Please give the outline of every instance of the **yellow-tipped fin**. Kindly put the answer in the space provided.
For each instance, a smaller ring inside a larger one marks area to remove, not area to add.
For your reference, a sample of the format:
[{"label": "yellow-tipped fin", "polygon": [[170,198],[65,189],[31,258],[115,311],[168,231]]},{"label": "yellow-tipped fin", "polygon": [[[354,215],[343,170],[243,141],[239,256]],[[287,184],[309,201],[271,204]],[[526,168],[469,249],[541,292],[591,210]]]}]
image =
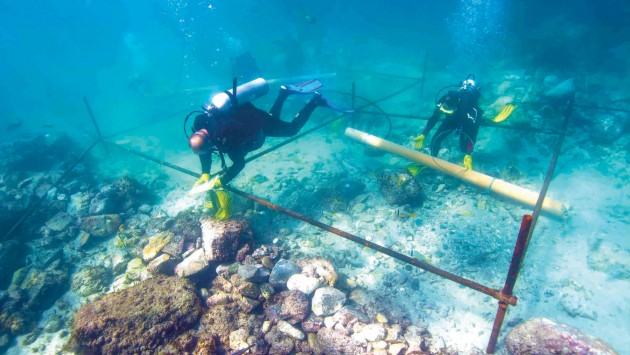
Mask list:
[{"label": "yellow-tipped fin", "polygon": [[420,172],[426,168],[418,164],[410,164],[406,166],[406,170],[414,177],[418,175]]},{"label": "yellow-tipped fin", "polygon": [[493,120],[493,122],[498,123],[505,121],[512,113],[516,107],[511,104],[507,104],[501,111]]}]

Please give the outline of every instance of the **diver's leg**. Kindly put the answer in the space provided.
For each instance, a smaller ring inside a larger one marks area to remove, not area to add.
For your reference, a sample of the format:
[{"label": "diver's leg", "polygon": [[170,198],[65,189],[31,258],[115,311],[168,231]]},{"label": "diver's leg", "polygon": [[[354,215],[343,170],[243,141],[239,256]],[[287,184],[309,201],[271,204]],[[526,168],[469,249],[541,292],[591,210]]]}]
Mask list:
[{"label": "diver's leg", "polygon": [[441,147],[442,142],[450,133],[454,131],[456,127],[454,119],[446,118],[439,127],[432,139],[431,144],[430,151],[431,149],[431,155],[435,157],[437,156]]},{"label": "diver's leg", "polygon": [[476,143],[479,128],[480,127],[472,122],[469,122],[462,127],[462,131],[459,138],[460,142],[460,151],[465,154],[471,154],[473,150]]},{"label": "diver's leg", "polygon": [[319,105],[322,97],[318,94],[315,94],[311,100],[299,111],[291,122],[286,122],[279,119],[273,119],[268,126],[264,128],[264,132],[265,136],[276,137],[290,137],[296,135],[305,124],[312,113]]},{"label": "diver's leg", "polygon": [[277,119],[280,120],[281,111],[284,103],[288,97],[291,93],[285,89],[280,89],[279,93],[272,107],[269,112],[272,117]]}]

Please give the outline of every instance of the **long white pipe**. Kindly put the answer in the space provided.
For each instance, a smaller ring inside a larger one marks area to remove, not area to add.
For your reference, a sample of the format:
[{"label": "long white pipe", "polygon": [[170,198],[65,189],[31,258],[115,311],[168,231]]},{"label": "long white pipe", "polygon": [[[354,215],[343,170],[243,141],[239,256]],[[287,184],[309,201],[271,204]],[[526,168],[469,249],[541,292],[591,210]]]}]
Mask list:
[{"label": "long white pipe", "polygon": [[[466,169],[460,166],[419,152],[355,129],[351,128],[346,128],[345,135],[357,141],[371,146],[377,149],[389,152],[457,178],[491,193],[504,197],[516,202],[529,206],[533,208],[537,202],[539,194],[533,191],[481,173]],[[566,207],[562,204],[549,198],[545,198],[542,206],[542,210],[556,217],[566,217],[567,211]]]}]

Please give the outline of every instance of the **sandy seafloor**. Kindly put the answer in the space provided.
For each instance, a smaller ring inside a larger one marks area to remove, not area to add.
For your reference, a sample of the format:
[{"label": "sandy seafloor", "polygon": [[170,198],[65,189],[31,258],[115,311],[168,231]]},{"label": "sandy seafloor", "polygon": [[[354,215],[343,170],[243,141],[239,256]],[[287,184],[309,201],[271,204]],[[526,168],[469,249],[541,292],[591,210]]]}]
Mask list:
[{"label": "sandy seafloor", "polygon": [[[503,285],[522,216],[533,209],[500,201],[473,187],[436,176],[422,184],[428,197],[421,207],[407,210],[412,217],[398,217],[394,212],[402,207],[389,206],[378,191],[376,176],[383,170],[404,167],[410,162],[389,154],[375,157],[365,154],[364,147],[343,136],[344,121],[321,129],[249,163],[232,186],[283,206],[301,200],[301,213],[400,252],[424,258],[434,265],[499,290]],[[613,264],[628,265],[629,205],[628,137],[622,137],[611,145],[598,145],[588,139],[588,131],[572,118],[548,195],[569,207],[569,218],[565,221],[542,216],[539,220],[514,292],[520,301],[509,310],[500,339],[517,323],[533,317],[546,317],[572,326],[606,341],[622,354],[630,350],[630,301],[630,281],[618,279],[602,265],[596,270],[589,266],[588,258],[596,250],[614,250],[602,258]],[[421,270],[407,271],[402,263],[365,249],[361,246],[257,205],[254,225],[259,243],[275,243],[288,250],[291,256],[319,254],[330,259],[340,273],[382,296],[383,302],[391,302],[392,313],[407,317],[416,325],[426,325],[433,335],[442,338],[445,345],[464,353],[486,348],[497,306],[495,300]],[[513,182],[535,191],[541,188],[557,136],[510,130],[481,127],[474,157],[474,169],[500,178],[508,165],[515,166],[522,175]],[[171,215],[201,202],[202,197],[192,198],[185,194],[195,179],[134,156],[116,152],[110,159],[100,150],[96,150],[104,175],[118,176],[128,174],[142,182],[157,176],[166,181],[167,188],[158,192],[163,197],[162,208]],[[199,169],[196,157],[188,151],[181,129],[182,114],[112,139],[119,144],[194,171]],[[350,83],[355,80],[359,95],[375,100],[410,84],[413,80],[374,74],[381,73],[420,77],[421,69],[391,64],[370,68],[371,73],[343,71],[324,81],[328,89],[349,91]],[[327,182],[327,178],[340,175],[366,183],[365,191],[340,211],[337,206],[310,208],[309,196],[294,181],[314,187]],[[529,94],[546,91],[540,79],[520,67],[493,71],[492,82],[484,91],[483,107],[492,115],[492,102],[502,96]],[[441,72],[428,72],[422,100],[418,100],[420,85],[379,104],[387,112],[429,116],[433,93],[441,86],[461,79]],[[531,118],[538,108],[519,106],[508,123],[528,122],[534,126],[561,127],[562,110],[540,109],[544,117]],[[425,122],[392,117],[393,127],[390,140],[411,148],[411,138],[420,132]],[[46,354],[58,351],[64,342],[57,334],[44,334],[28,349],[10,348],[10,354],[25,353],[45,343]],[[378,135],[386,132],[384,118],[357,114],[358,127]],[[456,140],[445,140],[446,158],[461,162]],[[304,129],[308,129],[332,117],[330,112],[319,108]],[[301,106],[301,98],[291,98],[283,112],[286,120]],[[271,93],[255,103],[262,108],[269,107],[278,86],[272,86]],[[283,139],[267,139],[265,147],[271,147]],[[64,298],[79,301],[69,292]],[[346,99],[330,94],[347,105]]]}]

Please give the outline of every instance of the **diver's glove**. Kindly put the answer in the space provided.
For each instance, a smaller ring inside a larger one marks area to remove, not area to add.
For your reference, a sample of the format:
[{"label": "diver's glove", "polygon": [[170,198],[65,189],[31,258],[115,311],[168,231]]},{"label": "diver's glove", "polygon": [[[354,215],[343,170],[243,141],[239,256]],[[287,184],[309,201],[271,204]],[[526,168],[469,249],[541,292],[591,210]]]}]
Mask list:
[{"label": "diver's glove", "polygon": [[193,187],[194,187],[198,186],[204,183],[207,183],[210,179],[210,174],[206,173],[202,173],[199,179],[194,183]]},{"label": "diver's glove", "polygon": [[467,170],[472,170],[472,156],[469,154],[467,154],[464,156],[463,165],[466,169]]},{"label": "diver's glove", "polygon": [[425,135],[423,134],[421,134],[416,137],[412,139],[415,143],[414,142],[414,147],[416,150],[420,150],[423,146]]}]

